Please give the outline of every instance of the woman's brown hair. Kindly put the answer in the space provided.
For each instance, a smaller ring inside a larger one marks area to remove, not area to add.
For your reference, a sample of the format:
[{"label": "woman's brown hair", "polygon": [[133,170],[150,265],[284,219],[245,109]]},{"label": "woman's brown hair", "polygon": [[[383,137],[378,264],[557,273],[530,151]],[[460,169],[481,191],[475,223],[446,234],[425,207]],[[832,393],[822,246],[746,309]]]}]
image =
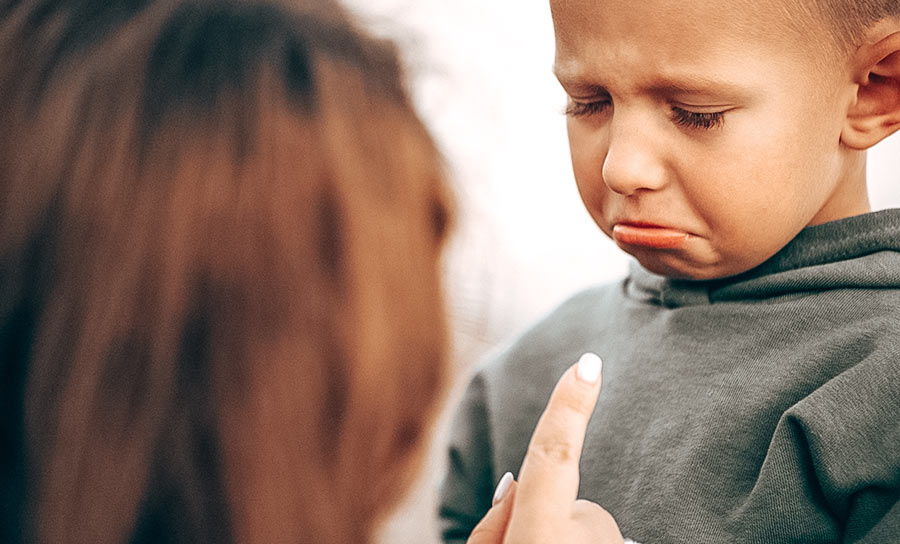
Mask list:
[{"label": "woman's brown hair", "polygon": [[8,0],[0,4],[0,304],[2,507],[0,537],[4,542],[366,542],[376,521],[406,488],[445,378],[446,342],[440,285],[440,249],[451,213],[438,153],[408,101],[394,48],[359,31],[337,5],[324,0]]}]

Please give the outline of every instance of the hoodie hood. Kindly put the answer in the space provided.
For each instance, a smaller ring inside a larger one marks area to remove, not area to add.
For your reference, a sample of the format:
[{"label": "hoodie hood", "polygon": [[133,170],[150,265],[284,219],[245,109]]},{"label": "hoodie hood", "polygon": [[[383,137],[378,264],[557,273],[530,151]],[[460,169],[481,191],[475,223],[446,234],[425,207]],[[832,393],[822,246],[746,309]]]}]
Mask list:
[{"label": "hoodie hood", "polygon": [[738,300],[761,299],[835,289],[900,288],[900,209],[890,209],[856,216],[806,228],[779,252],[758,267],[732,277],[703,281],[677,280],[653,274],[633,261],[626,285],[626,293],[631,298],[673,308]]}]

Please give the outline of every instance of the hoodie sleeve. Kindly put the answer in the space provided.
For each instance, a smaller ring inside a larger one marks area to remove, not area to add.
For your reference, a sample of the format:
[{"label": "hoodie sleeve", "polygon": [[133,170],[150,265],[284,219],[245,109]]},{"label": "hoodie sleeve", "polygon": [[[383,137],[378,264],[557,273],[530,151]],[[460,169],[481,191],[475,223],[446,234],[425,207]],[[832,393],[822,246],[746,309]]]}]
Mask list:
[{"label": "hoodie sleeve", "polygon": [[484,379],[481,374],[476,374],[469,384],[455,415],[451,430],[448,448],[447,468],[441,485],[439,501],[439,513],[442,541],[447,544],[464,543],[473,529],[490,508],[493,489],[494,472],[491,461],[491,447]]},{"label": "hoodie sleeve", "polygon": [[900,535],[900,354],[891,341],[886,349],[882,348],[830,381],[793,409],[797,434],[802,436],[811,464],[809,472],[815,482],[816,494],[822,497],[829,511],[843,529],[843,543],[866,544],[896,542]]},{"label": "hoodie sleeve", "polygon": [[844,542],[864,544],[895,542],[900,538],[900,352],[875,355],[832,381],[833,393],[816,411],[817,417],[809,417],[810,445],[822,487],[833,511],[844,514]]}]

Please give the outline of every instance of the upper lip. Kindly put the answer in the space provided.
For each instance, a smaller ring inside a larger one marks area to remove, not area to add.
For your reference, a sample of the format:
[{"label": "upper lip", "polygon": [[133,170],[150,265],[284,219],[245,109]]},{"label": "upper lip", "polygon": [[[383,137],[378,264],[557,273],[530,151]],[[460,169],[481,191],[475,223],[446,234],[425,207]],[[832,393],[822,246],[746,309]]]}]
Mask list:
[{"label": "upper lip", "polygon": [[621,220],[613,221],[613,225],[624,225],[641,228],[653,228],[675,230],[687,232],[683,229],[659,223],[637,220],[626,220]]}]

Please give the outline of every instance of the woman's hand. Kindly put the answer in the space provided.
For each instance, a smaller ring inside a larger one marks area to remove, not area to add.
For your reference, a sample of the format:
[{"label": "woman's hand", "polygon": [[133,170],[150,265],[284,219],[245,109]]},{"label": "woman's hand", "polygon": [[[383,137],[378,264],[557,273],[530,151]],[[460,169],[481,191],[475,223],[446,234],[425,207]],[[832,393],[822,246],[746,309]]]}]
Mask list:
[{"label": "woman's hand", "polygon": [[589,501],[576,500],[579,483],[579,463],[587,425],[596,403],[600,388],[601,361],[595,354],[587,353],[560,378],[536,427],[521,469],[519,481],[514,482],[511,474],[506,474],[497,487],[493,506],[471,534],[467,544],[546,544],[563,542],[567,544],[623,544],[623,538],[613,517],[598,505]]}]

